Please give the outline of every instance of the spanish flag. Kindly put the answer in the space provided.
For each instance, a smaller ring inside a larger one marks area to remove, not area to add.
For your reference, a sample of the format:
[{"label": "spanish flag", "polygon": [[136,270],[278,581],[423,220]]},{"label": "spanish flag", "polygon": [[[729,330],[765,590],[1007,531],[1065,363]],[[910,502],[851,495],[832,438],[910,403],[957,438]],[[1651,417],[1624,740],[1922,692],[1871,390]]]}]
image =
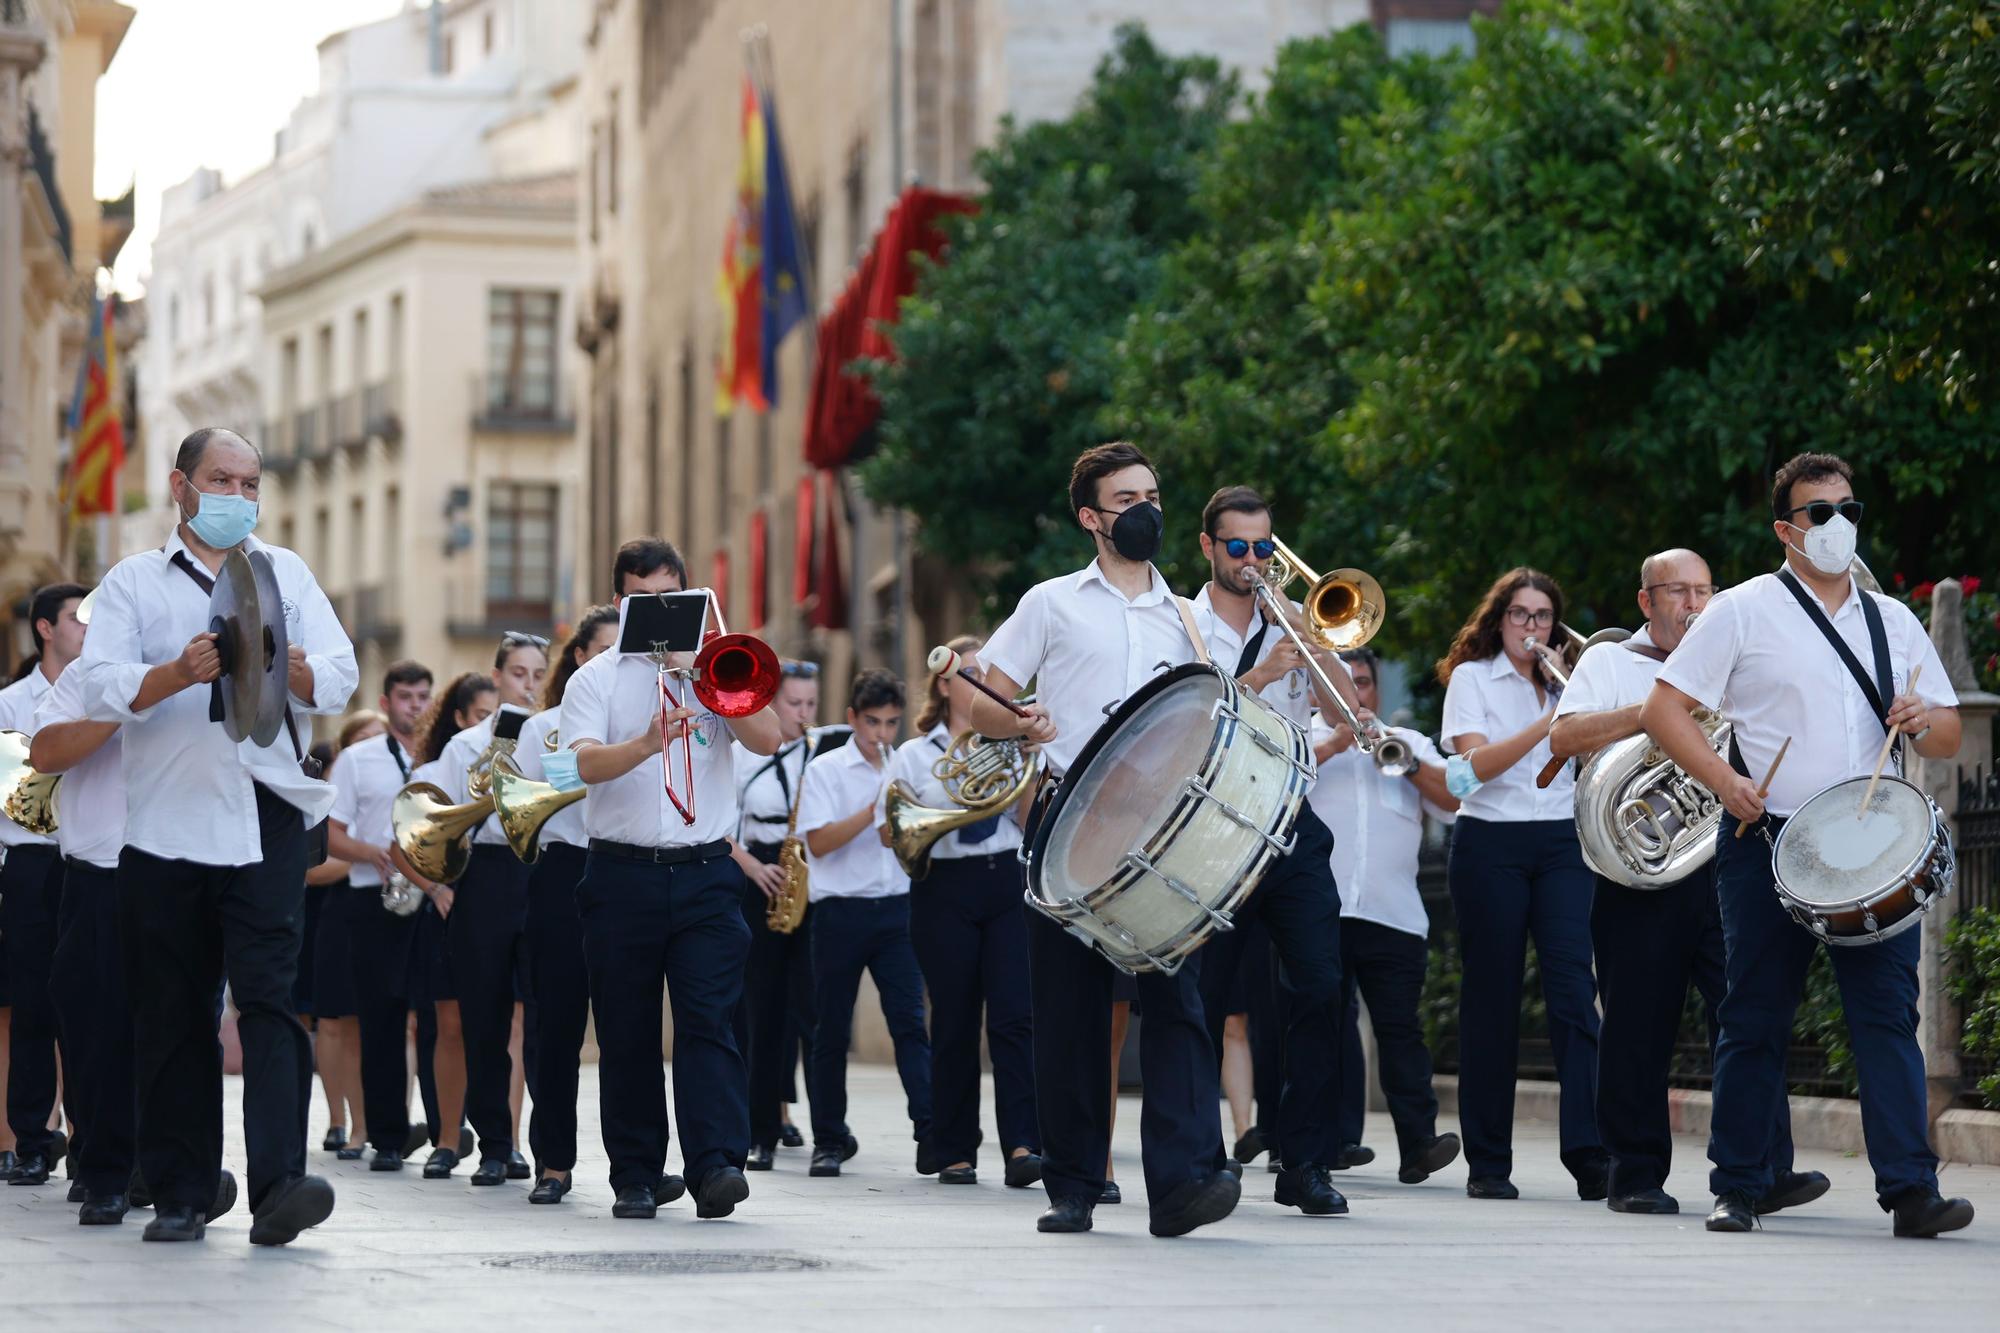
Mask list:
[{"label": "spanish flag", "polygon": [[117,478],[126,456],[113,331],[115,296],[93,301],[91,328],[68,419],[71,447],[67,487],[70,512],[73,517],[119,513]]},{"label": "spanish flag", "polygon": [[742,81],[740,104],[741,152],[717,287],[724,318],[717,360],[717,412],[727,416],[738,401],[761,413],[777,401],[776,349],[793,326],[803,322],[808,311],[805,261],[773,104],[748,71]]}]

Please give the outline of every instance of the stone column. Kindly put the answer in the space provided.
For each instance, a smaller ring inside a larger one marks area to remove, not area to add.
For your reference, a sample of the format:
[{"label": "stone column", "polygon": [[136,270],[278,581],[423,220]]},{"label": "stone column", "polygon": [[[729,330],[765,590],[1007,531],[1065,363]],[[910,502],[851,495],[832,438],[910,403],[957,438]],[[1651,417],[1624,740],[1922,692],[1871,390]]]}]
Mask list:
[{"label": "stone column", "polygon": [[[1930,636],[1959,700],[1963,738],[1957,755],[1944,761],[1914,758],[1909,767],[1909,779],[1931,796],[1949,820],[1955,816],[1959,804],[1960,775],[1994,771],[1993,720],[2000,707],[2000,697],[1979,690],[1967,647],[1963,590],[1957,579],[1939,581],[1933,593]],[[1959,898],[1948,895],[1926,916],[1921,927],[1924,938],[1919,967],[1920,992],[1918,1037],[1925,1057],[1931,1122],[1949,1108],[1959,1089],[1961,1076],[1959,1041],[1962,1016],[1946,992],[1945,930],[1958,911]]]},{"label": "stone column", "polygon": [[[40,38],[4,0],[0,0],[0,477],[24,478],[29,472],[20,406],[27,375],[23,359],[26,293],[22,224],[23,173],[30,169],[24,77],[40,66],[46,49]],[[0,543],[5,541],[6,525],[16,515],[0,514]],[[0,495],[0,506],[19,508],[19,498]]]}]

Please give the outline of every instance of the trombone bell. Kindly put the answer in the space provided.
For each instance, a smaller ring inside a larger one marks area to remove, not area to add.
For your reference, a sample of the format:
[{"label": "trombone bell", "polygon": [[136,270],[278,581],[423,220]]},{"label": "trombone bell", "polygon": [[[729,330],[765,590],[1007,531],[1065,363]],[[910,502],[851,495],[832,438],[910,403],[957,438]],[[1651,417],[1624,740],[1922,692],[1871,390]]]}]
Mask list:
[{"label": "trombone bell", "polygon": [[526,778],[508,759],[498,759],[491,768],[491,804],[511,848],[523,863],[533,864],[539,857],[539,838],[544,825],[554,814],[584,798],[588,793],[587,786],[564,791],[550,784]]},{"label": "trombone bell", "polygon": [[1362,570],[1345,567],[1320,576],[1280,539],[1272,537],[1277,554],[1265,576],[1266,583],[1278,594],[1296,577],[1310,584],[1302,604],[1314,637],[1327,647],[1339,651],[1361,647],[1373,638],[1382,626],[1386,609],[1385,595],[1378,581]]}]

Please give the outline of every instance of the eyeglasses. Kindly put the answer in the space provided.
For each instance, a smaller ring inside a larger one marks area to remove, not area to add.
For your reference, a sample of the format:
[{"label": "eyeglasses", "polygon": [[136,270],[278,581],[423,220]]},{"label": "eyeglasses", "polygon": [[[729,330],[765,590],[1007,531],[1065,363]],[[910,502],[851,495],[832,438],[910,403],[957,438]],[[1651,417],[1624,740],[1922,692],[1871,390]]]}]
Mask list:
[{"label": "eyeglasses", "polygon": [[1272,558],[1276,550],[1276,543],[1270,539],[1262,539],[1253,541],[1238,538],[1222,540],[1221,545],[1231,559],[1241,559],[1253,550],[1257,559],[1266,560]]},{"label": "eyeglasses", "polygon": [[1517,627],[1536,626],[1541,628],[1554,624],[1555,614],[1553,610],[1547,608],[1531,611],[1524,607],[1514,606],[1507,609],[1506,616],[1509,623]]},{"label": "eyeglasses", "polygon": [[1713,583],[1697,584],[1676,582],[1648,585],[1641,590],[1651,593],[1663,593],[1673,598],[1682,599],[1699,596],[1713,597],[1717,589]]},{"label": "eyeglasses", "polygon": [[1780,514],[1780,518],[1789,521],[1792,516],[1802,511],[1806,513],[1812,527],[1827,524],[1836,513],[1858,526],[1862,518],[1864,506],[1862,502],[1852,499],[1840,502],[1815,501],[1805,505],[1797,506]]},{"label": "eyeglasses", "polygon": [[531,646],[544,650],[548,648],[550,640],[544,637],[517,631],[505,631],[502,636],[501,642],[503,647],[510,649],[522,646]]},{"label": "eyeglasses", "polygon": [[782,677],[793,679],[816,680],[820,673],[820,667],[818,663],[810,661],[786,661],[781,668]]}]

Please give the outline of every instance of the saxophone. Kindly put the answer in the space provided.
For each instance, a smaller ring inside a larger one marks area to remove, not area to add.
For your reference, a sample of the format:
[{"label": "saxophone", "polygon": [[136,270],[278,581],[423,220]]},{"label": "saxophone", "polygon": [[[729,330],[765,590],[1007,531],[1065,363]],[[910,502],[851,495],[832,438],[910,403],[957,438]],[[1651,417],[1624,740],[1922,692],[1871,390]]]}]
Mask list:
[{"label": "saxophone", "polygon": [[[766,927],[775,934],[791,934],[797,930],[806,911],[809,895],[809,874],[804,843],[796,834],[800,800],[803,794],[805,766],[802,762],[799,784],[791,803],[786,835],[781,844],[778,862],[783,878],[780,889],[767,906]],[[811,759],[812,737],[809,732],[801,741],[806,761]]]}]

